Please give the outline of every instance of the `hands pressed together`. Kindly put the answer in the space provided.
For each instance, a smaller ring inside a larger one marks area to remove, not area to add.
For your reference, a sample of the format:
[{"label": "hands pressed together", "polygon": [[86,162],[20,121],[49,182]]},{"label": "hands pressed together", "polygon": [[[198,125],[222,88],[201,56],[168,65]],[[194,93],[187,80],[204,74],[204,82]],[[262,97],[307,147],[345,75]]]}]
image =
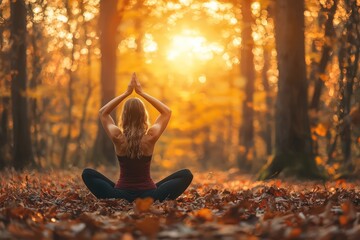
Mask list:
[{"label": "hands pressed together", "polygon": [[136,93],[141,94],[143,91],[140,83],[135,72],[132,75],[130,82],[127,89],[126,93],[129,95],[135,90]]}]

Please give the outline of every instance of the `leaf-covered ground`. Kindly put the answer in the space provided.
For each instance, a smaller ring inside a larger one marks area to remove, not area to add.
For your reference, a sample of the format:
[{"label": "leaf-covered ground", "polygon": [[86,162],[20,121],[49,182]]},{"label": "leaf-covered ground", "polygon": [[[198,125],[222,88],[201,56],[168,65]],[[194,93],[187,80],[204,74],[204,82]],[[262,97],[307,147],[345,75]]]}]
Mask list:
[{"label": "leaf-covered ground", "polygon": [[191,187],[176,201],[157,202],[153,203],[151,199],[138,200],[131,204],[122,199],[98,200],[87,191],[80,177],[80,170],[73,171],[29,172],[19,173],[8,171],[1,172],[0,183],[0,239],[155,239],[287,239],[360,239],[360,188],[357,181],[351,183],[340,181],[323,183],[319,182],[301,182],[276,180],[267,182],[257,182],[233,172],[196,173]]}]

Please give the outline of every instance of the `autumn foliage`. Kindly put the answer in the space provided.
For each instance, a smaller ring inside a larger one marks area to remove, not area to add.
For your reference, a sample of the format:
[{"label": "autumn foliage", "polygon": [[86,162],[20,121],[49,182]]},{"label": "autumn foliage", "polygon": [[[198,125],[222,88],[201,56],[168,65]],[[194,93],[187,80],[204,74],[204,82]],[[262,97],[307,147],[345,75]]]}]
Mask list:
[{"label": "autumn foliage", "polygon": [[321,183],[317,182],[283,182],[279,180],[264,182],[255,182],[245,177],[241,177],[233,172],[197,173],[190,188],[177,201],[153,202],[150,198],[138,199],[132,203],[117,199],[99,200],[89,193],[80,178],[80,171],[74,170],[73,172],[59,171],[42,173],[34,172],[17,173],[10,171],[1,173],[0,184],[0,239],[136,239],[141,237],[167,239],[186,239],[190,238],[213,239],[217,238],[257,239],[358,239],[360,235],[360,196],[358,184],[342,181]]}]

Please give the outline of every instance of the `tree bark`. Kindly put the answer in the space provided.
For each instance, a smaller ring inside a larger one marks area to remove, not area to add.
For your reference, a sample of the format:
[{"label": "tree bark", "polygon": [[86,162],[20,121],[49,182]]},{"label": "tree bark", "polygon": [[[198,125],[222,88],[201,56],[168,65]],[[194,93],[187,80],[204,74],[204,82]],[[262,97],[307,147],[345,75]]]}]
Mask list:
[{"label": "tree bark", "polygon": [[7,156],[9,155],[9,146],[8,148],[9,142],[9,136],[8,125],[10,112],[9,109],[9,97],[2,97],[1,102],[3,110],[2,111],[0,115],[0,169],[2,169],[6,166],[6,162],[9,160]]},{"label": "tree bark", "polygon": [[[68,87],[67,91],[68,95],[68,100],[69,104],[67,110],[67,117],[66,124],[67,122],[66,131],[66,135],[63,143],[61,155],[61,160],[60,164],[63,169],[67,165],[67,160],[68,146],[71,140],[71,135],[73,119],[73,115],[72,110],[74,105],[73,92],[74,77],[72,68],[74,64],[75,59],[74,58],[76,43],[75,35],[73,33],[72,40],[72,45],[70,61],[70,66],[67,71],[69,79],[68,82]],[[75,17],[72,12],[71,7],[68,1],[67,1],[65,5],[66,5],[66,11],[69,18],[69,19],[67,23],[67,28],[68,32],[72,32],[71,31],[70,21]]]},{"label": "tree bark", "polygon": [[254,46],[254,42],[252,36],[252,30],[251,26],[254,24],[254,20],[252,16],[251,9],[251,1],[247,0],[244,0],[241,7],[243,19],[242,39],[241,56],[241,61],[240,65],[241,69],[241,73],[245,80],[245,99],[243,103],[242,118],[242,124],[239,130],[239,139],[240,151],[238,157],[238,168],[243,169],[249,170],[251,166],[251,159],[249,159],[249,153],[254,150],[254,129],[253,125],[254,115],[253,104],[253,100],[255,77],[254,56],[252,51]]},{"label": "tree bark", "polygon": [[340,133],[342,152],[346,170],[353,171],[353,165],[351,161],[351,146],[352,142],[351,137],[351,125],[343,120],[350,114],[351,106],[351,100],[353,93],[353,86],[357,75],[359,62],[359,56],[360,52],[359,47],[359,41],[360,33],[358,30],[360,23],[360,19],[359,8],[356,1],[347,0],[345,1],[347,9],[350,13],[349,19],[345,26],[342,36],[342,40],[338,58],[340,71],[339,86],[341,96],[339,110],[339,118],[342,122],[342,125]]},{"label": "tree bark", "polygon": [[313,94],[310,106],[311,109],[315,109],[317,112],[319,109],[320,99],[323,86],[324,86],[324,80],[322,77],[323,73],[324,74],[329,61],[330,61],[333,47],[329,41],[334,37],[335,33],[334,29],[333,22],[337,7],[338,0],[334,0],[333,3],[332,7],[328,10],[328,17],[325,24],[325,40],[324,44],[322,48],[322,53],[320,61],[318,68],[318,75],[319,75],[315,83],[314,93]]},{"label": "tree bark", "polygon": [[16,1],[10,1],[11,21],[11,29],[12,51],[13,55],[11,59],[12,78],[11,87],[11,94],[12,106],[14,145],[13,151],[14,159],[13,166],[14,164],[15,169],[20,170],[30,165],[34,165],[32,146],[30,135],[30,126],[28,116],[27,97],[24,95],[27,88],[26,56],[26,8],[24,0],[18,0]]},{"label": "tree bark", "polygon": [[[91,67],[92,62],[91,59],[92,55],[91,46],[88,46],[87,59],[87,76],[86,93],[84,101],[82,105],[82,112],[80,121],[79,126],[79,133],[77,137],[76,144],[77,144],[76,149],[73,156],[73,164],[76,166],[80,166],[83,161],[85,153],[84,153],[82,145],[83,145],[82,141],[85,134],[85,128],[87,116],[87,110],[92,92],[93,92],[93,87],[91,81],[92,68]],[[84,39],[84,43],[86,44],[87,37],[88,33],[88,23],[84,23],[83,25],[85,38]],[[81,15],[84,16],[85,9],[84,8],[84,3],[80,2],[80,6]]]},{"label": "tree bark", "polygon": [[[102,0],[100,3],[100,10],[99,25],[101,33],[100,34],[101,63],[101,74],[100,78],[101,86],[101,106],[105,105],[108,102],[115,97],[116,75],[116,48],[117,50],[116,39],[117,25],[115,20],[116,14],[117,1],[108,1]],[[108,163],[115,161],[115,154],[113,145],[111,141],[107,136],[102,126],[100,121],[98,121],[98,130],[94,148],[94,153],[92,157],[93,162],[97,164],[104,161]],[[115,116],[113,113],[112,116],[115,120]]]},{"label": "tree bark", "polygon": [[[10,160],[9,153],[9,140],[10,142],[9,135],[9,127],[10,105],[10,96],[0,96],[0,109],[2,109],[0,116],[0,170],[6,166],[6,162]],[[0,78],[2,83],[5,88],[10,88],[10,82],[4,77],[10,72],[10,68],[8,63],[5,64],[4,61],[0,65],[1,69],[1,73]],[[4,39],[3,33],[7,27],[5,23],[0,26],[0,49],[3,49]],[[9,53],[4,51],[0,53],[0,58],[5,59],[9,57]],[[3,9],[0,9],[0,18],[3,18]]]},{"label": "tree bark", "polygon": [[[117,42],[116,38],[118,25],[120,24],[126,6],[130,0],[123,1],[121,10],[117,10],[117,1],[112,1],[100,0],[100,8],[99,27],[101,32],[100,35],[101,63],[101,74],[100,78],[101,88],[101,105],[104,105],[115,97],[116,81],[116,67],[117,61],[116,57],[117,47]],[[110,163],[115,162],[115,153],[113,145],[111,141],[107,136],[102,126],[100,121],[98,121],[98,131],[93,150],[94,150],[92,157],[92,162],[96,165],[105,160],[105,162]],[[112,116],[115,120],[115,115],[113,112]]]},{"label": "tree bark", "polygon": [[270,91],[270,87],[269,82],[267,75],[267,71],[269,70],[270,62],[270,53],[267,46],[265,46],[263,50],[264,52],[264,65],[262,71],[262,81],[266,95],[266,106],[265,119],[264,134],[264,138],[266,145],[266,153],[268,156],[272,154],[272,123],[272,113],[273,103]]},{"label": "tree bark", "polygon": [[[41,83],[41,79],[40,77],[42,65],[41,58],[41,54],[39,46],[39,41],[41,41],[42,35],[41,29],[38,25],[34,20],[33,4],[29,3],[28,6],[29,8],[30,20],[32,24],[31,44],[33,49],[32,60],[32,76],[29,82],[29,89],[35,90]],[[42,156],[43,150],[39,140],[40,117],[39,116],[38,102],[37,98],[32,98],[29,103],[30,111],[30,116],[31,120],[30,123],[34,130],[32,138],[32,141],[34,145],[34,159],[36,163],[40,166],[42,162],[40,160]]]},{"label": "tree bark", "polygon": [[275,155],[271,162],[260,172],[259,179],[267,179],[275,176],[284,170],[293,176],[304,177],[308,178],[321,177],[314,160],[310,131],[308,114],[307,93],[307,86],[305,62],[304,31],[304,1],[282,0],[276,1],[275,26],[277,57],[279,73],[278,86],[278,93],[276,105],[275,146]]}]

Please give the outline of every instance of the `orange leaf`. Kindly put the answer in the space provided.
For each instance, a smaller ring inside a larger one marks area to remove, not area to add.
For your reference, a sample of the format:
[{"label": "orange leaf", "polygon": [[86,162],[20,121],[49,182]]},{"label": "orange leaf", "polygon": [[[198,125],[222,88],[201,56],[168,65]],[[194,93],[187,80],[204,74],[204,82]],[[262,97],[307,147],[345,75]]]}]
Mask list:
[{"label": "orange leaf", "polygon": [[154,201],[153,198],[149,197],[145,198],[137,198],[135,201],[135,210],[139,212],[145,212],[149,211],[150,208]]},{"label": "orange leaf", "polygon": [[348,223],[348,219],[347,216],[343,215],[342,214],[339,218],[339,221],[340,225],[344,226],[345,225]]},{"label": "orange leaf", "polygon": [[322,81],[327,81],[329,78],[330,77],[326,74],[320,74],[319,77]]},{"label": "orange leaf", "polygon": [[325,136],[327,132],[327,131],[326,127],[322,124],[318,124],[315,129],[314,129],[317,134],[317,135],[321,136]]},{"label": "orange leaf", "polygon": [[203,219],[207,221],[211,221],[213,218],[213,214],[211,210],[207,208],[203,208],[199,210],[198,210],[195,215],[199,218]]},{"label": "orange leaf", "polygon": [[148,217],[139,221],[135,224],[136,226],[144,235],[149,236],[155,236],[158,232],[160,228],[160,222],[158,218],[152,217]]},{"label": "orange leaf", "polygon": [[300,228],[293,228],[290,233],[289,236],[289,238],[295,238],[299,237],[302,231]]}]

